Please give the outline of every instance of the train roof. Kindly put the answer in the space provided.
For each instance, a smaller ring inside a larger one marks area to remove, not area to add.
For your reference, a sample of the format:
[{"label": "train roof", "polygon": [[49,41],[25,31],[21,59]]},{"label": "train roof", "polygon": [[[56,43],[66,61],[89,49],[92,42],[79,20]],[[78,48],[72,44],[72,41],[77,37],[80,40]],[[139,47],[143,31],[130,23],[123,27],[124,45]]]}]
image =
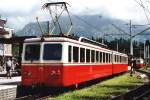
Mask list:
[{"label": "train roof", "polygon": [[47,36],[32,38],[27,39],[23,42],[44,42],[53,40],[54,41],[69,41],[67,42],[74,40],[72,41],[77,41],[85,43],[87,43],[99,46],[105,48],[107,48],[107,45],[94,41],[84,37],[69,36],[67,36],[61,35],[63,36],[59,35],[50,35],[52,36]]},{"label": "train roof", "polygon": [[50,35],[50,36],[36,37],[27,39],[26,38],[24,42],[26,43],[39,42],[44,42],[53,41],[57,41],[64,42],[62,41],[69,42],[76,42],[74,43],[78,42],[90,44],[96,46],[98,46],[105,49],[106,50],[110,52],[110,51],[114,53],[115,54],[124,55],[125,57],[126,54],[118,52],[113,50],[109,50],[107,47],[107,45],[100,43],[97,42],[84,37],[77,37],[69,36],[61,35],[63,36],[59,35]]}]

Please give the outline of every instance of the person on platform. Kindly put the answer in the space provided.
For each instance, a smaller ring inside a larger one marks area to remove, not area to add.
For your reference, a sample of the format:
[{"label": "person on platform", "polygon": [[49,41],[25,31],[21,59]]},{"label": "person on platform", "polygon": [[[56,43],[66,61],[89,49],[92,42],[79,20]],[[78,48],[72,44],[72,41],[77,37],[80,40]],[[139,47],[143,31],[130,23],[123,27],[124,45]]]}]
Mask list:
[{"label": "person on platform", "polygon": [[130,75],[131,77],[133,73],[135,73],[136,64],[136,60],[134,59],[132,60],[131,69]]},{"label": "person on platform", "polygon": [[5,74],[7,74],[7,78],[10,78],[11,80],[11,76],[10,69],[11,71],[12,62],[10,58],[8,58],[6,62],[6,69],[7,73]]}]

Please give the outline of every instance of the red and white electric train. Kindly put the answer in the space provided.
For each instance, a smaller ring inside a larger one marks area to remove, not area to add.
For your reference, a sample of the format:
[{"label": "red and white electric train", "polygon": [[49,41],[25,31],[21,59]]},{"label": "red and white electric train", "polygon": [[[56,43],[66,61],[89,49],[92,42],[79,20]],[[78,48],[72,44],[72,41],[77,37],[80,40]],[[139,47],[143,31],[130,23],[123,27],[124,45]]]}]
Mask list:
[{"label": "red and white electric train", "polygon": [[144,60],[142,58],[138,58],[134,60],[136,60],[136,68],[140,68],[144,67]]},{"label": "red and white electric train", "polygon": [[41,84],[42,85],[53,87],[63,87],[73,85],[87,81],[99,78],[108,76],[119,73],[124,72],[128,70],[128,56],[125,54],[107,49],[104,45],[89,39],[81,37],[79,38],[75,38],[68,36],[51,36],[47,37],[37,38],[26,39],[24,45],[23,43],[22,64],[22,80],[21,84],[24,86],[29,86]]}]

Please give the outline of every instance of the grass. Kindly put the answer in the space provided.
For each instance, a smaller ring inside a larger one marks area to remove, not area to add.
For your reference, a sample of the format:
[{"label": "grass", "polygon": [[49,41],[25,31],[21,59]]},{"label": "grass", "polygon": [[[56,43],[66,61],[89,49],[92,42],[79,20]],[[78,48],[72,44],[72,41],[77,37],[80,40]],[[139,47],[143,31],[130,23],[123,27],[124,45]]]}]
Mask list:
[{"label": "grass", "polygon": [[83,88],[83,89],[71,91],[67,92],[55,97],[50,98],[56,100],[92,100],[90,99],[95,100],[106,100],[110,99],[113,95],[114,96],[124,93],[133,88],[137,87],[137,85],[141,85],[143,84],[143,80],[142,79],[138,79],[138,78],[134,76],[132,78],[128,73],[120,76],[117,76],[111,79],[106,80],[94,85],[87,87]]}]

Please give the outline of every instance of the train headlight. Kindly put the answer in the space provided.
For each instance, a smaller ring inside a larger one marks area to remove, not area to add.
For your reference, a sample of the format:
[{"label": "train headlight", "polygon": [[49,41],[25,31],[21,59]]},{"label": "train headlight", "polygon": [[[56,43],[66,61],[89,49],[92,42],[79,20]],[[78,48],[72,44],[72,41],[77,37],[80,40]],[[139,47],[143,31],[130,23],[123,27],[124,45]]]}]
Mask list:
[{"label": "train headlight", "polygon": [[51,73],[51,75],[60,75],[61,71],[60,73],[60,70],[52,70]]},{"label": "train headlight", "polygon": [[56,71],[54,70],[52,70],[51,73],[51,75],[56,75]]},{"label": "train headlight", "polygon": [[29,72],[28,71],[27,76],[32,76],[32,74],[33,73]]},{"label": "train headlight", "polygon": [[60,70],[57,70],[57,75],[60,75],[61,74]]}]

